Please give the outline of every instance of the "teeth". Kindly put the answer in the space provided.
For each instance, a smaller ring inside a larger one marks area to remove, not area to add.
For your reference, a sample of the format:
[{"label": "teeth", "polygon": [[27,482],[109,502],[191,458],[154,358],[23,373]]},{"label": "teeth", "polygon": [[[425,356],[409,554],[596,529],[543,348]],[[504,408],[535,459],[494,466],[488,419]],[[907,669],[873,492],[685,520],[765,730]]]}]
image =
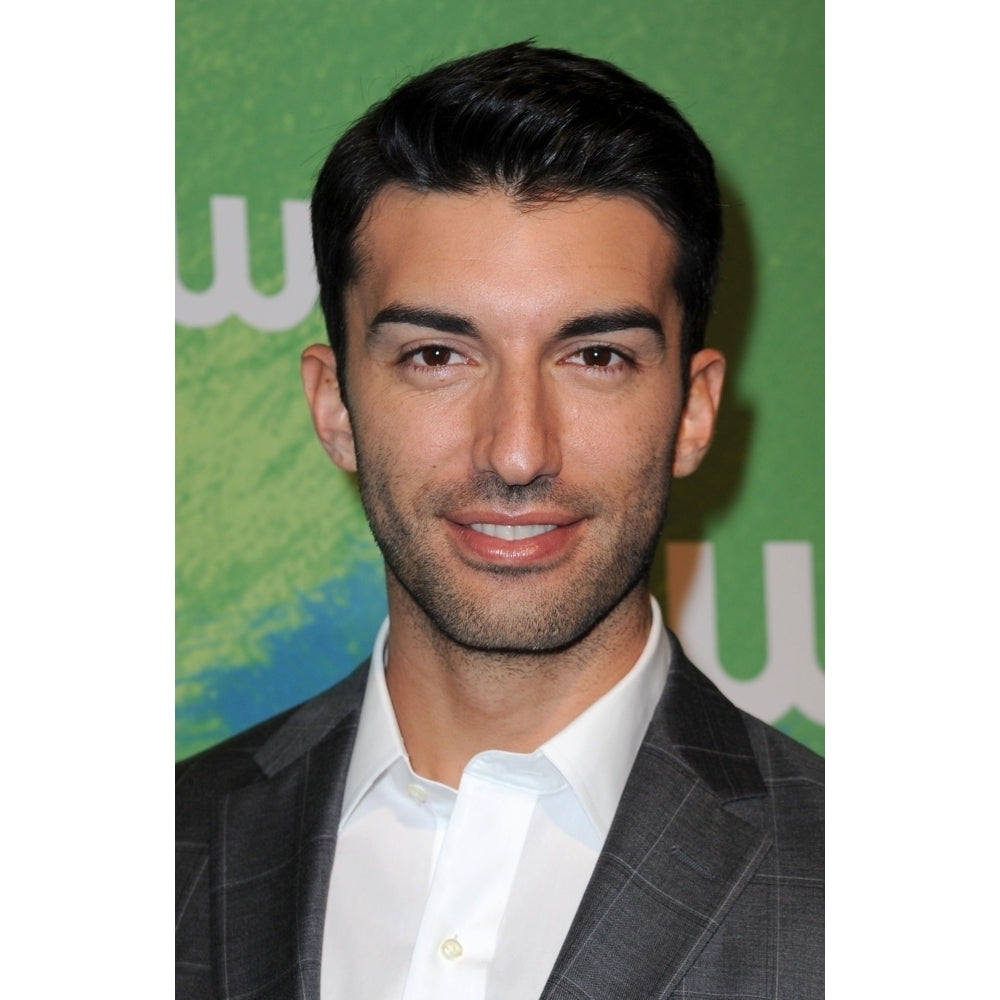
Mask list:
[{"label": "teeth", "polygon": [[474,530],[487,535],[509,541],[515,541],[537,536],[552,530],[557,526],[550,524],[543,524],[507,525],[487,523],[473,523],[468,526]]}]

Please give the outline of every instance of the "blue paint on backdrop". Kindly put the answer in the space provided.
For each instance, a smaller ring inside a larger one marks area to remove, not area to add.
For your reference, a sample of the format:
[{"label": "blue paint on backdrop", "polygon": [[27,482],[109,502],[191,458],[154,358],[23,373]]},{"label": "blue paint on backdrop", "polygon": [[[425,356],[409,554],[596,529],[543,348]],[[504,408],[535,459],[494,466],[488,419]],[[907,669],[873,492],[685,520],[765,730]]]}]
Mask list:
[{"label": "blue paint on backdrop", "polygon": [[264,662],[226,665],[202,671],[197,679],[205,684],[205,695],[190,704],[177,706],[177,724],[180,731],[196,732],[214,719],[222,718],[222,729],[211,733],[211,742],[217,742],[302,701],[340,681],[370,654],[373,639],[387,612],[382,573],[353,573],[349,578],[332,580],[318,588],[316,596],[302,597],[299,603],[300,616],[306,623],[296,628],[273,631],[262,641],[267,654]]}]

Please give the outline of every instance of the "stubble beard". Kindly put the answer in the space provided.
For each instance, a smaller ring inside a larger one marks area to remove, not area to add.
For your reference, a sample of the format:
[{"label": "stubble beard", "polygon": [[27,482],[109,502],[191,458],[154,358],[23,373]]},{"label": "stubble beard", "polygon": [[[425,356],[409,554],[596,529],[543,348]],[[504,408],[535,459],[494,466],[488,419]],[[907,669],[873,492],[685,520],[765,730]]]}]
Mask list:
[{"label": "stubble beard", "polygon": [[[584,638],[646,580],[657,547],[667,507],[671,463],[660,454],[636,475],[637,492],[623,500],[627,511],[608,511],[605,499],[544,477],[524,486],[511,486],[493,474],[484,474],[466,483],[428,488],[415,496],[412,513],[404,513],[397,503],[389,463],[376,456],[369,462],[359,461],[358,480],[365,513],[388,570],[437,633],[468,650],[515,656],[564,650]],[[581,553],[570,556],[579,564],[571,579],[555,586],[546,579],[546,569],[499,566],[466,571],[484,574],[496,596],[487,599],[463,587],[453,553],[446,550],[436,529],[439,512],[498,503],[513,506],[543,506],[578,513],[589,522]]]}]

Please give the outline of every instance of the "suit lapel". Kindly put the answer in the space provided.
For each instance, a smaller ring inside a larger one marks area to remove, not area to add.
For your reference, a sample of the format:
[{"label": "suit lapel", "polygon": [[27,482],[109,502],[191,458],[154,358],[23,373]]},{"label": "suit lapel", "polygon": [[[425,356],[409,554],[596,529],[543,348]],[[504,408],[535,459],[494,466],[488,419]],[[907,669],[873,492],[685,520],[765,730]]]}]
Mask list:
[{"label": "suit lapel", "polygon": [[228,795],[220,808],[212,854],[212,918],[217,994],[227,1000],[252,996],[256,1000],[318,1000],[320,959],[327,894],[346,777],[357,726],[358,706],[331,725],[329,704],[317,703],[292,718],[256,755],[268,778]]},{"label": "suit lapel", "polygon": [[638,754],[605,846],[544,993],[543,1000],[595,997],[633,999],[670,996],[768,852],[771,835],[727,810],[727,802],[763,796],[765,790],[740,713],[686,660],[675,641],[667,687]]}]

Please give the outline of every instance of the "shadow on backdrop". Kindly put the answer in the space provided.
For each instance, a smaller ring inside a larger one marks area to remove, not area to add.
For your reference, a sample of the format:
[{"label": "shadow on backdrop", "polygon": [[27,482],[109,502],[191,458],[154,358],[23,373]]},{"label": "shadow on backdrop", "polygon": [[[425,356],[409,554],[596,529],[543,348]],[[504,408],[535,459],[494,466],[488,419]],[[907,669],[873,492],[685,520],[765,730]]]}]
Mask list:
[{"label": "shadow on backdrop", "polygon": [[727,359],[727,373],[714,440],[700,468],[692,476],[674,481],[666,525],[651,573],[651,590],[665,606],[665,543],[669,540],[697,541],[711,537],[711,523],[724,516],[738,500],[749,456],[755,420],[755,411],[751,400],[739,395],[736,375],[743,361],[756,305],[756,252],[747,208],[731,183],[719,169],[719,180],[723,203],[724,243],[722,264],[713,313],[706,336],[706,344],[720,350]]}]

